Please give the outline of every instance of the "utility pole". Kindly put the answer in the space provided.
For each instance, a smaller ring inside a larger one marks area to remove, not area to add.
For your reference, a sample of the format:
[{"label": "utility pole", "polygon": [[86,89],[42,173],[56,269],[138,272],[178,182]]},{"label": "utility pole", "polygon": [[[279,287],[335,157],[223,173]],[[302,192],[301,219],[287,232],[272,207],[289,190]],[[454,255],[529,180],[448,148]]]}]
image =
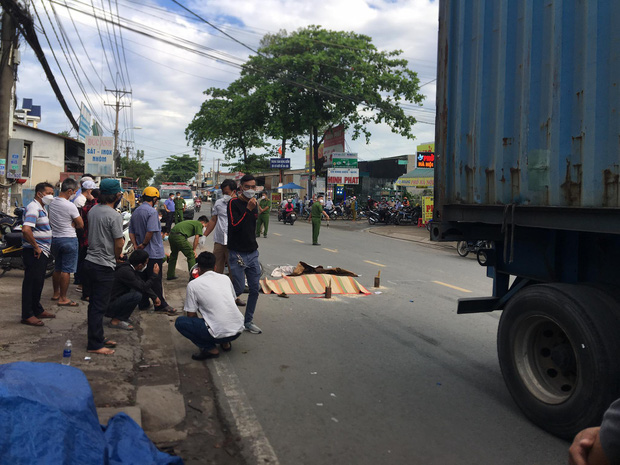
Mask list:
[{"label": "utility pole", "polygon": [[0,210],[4,211],[8,213],[10,210],[10,193],[11,185],[7,184],[6,172],[9,168],[8,153],[8,145],[11,134],[13,113],[13,92],[15,81],[15,51],[17,50],[18,42],[17,26],[9,12],[4,10],[2,16],[2,24],[0,54],[0,163],[2,163],[0,174]]},{"label": "utility pole", "polygon": [[200,186],[197,185],[197,189],[198,187],[202,188],[202,184],[203,180],[202,175],[202,156],[201,152],[202,150],[202,146],[198,146],[198,170],[197,183],[200,183]]},{"label": "utility pole", "polygon": [[121,104],[120,101],[124,95],[133,93],[131,91],[119,90],[113,89],[115,90],[107,89],[107,87],[104,91],[114,93],[116,102],[113,104],[104,103],[105,106],[110,106],[115,107],[116,116],[115,120],[114,141],[114,147],[113,151],[114,155],[114,176],[116,176],[116,161],[120,158],[118,150],[118,139],[119,133],[118,129],[119,121],[119,113],[121,108],[129,107],[131,105]]},{"label": "utility pole", "polygon": [[221,159],[219,157],[217,160],[216,183],[215,186],[219,185],[219,179],[220,167],[220,163]]},{"label": "utility pole", "polygon": [[313,145],[312,130],[310,134],[309,145],[309,155],[310,153],[309,162],[309,170],[308,193],[308,200],[312,199],[313,191],[312,181],[313,163],[314,156]]}]

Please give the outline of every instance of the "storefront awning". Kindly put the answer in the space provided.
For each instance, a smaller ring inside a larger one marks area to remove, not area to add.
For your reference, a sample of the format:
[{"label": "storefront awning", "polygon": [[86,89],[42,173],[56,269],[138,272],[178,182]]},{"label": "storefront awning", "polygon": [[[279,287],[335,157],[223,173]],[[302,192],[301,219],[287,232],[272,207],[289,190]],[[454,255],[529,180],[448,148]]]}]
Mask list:
[{"label": "storefront awning", "polygon": [[412,170],[398,178],[395,184],[398,186],[409,187],[423,188],[434,187],[434,169],[430,168],[418,168],[413,170]]}]

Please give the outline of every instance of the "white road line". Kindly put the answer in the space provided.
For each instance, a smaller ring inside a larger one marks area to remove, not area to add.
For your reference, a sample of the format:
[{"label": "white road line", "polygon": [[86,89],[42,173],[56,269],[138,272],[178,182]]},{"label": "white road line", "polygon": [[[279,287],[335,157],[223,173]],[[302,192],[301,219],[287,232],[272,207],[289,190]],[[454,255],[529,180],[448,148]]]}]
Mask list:
[{"label": "white road line", "polygon": [[268,463],[271,465],[279,465],[279,461],[269,441],[266,436],[260,423],[242,387],[239,379],[231,363],[223,360],[215,360],[214,363],[217,373],[221,380],[226,399],[230,408],[238,430],[241,437],[249,441],[250,445],[250,452],[255,459],[255,463]]},{"label": "white road line", "polygon": [[324,250],[334,253],[338,253],[338,250],[336,249],[323,248],[323,250]]},{"label": "white road line", "polygon": [[278,236],[282,236],[282,234],[278,233],[272,233],[273,235]]},{"label": "white road line", "polygon": [[305,242],[297,239],[293,239],[294,241],[299,243],[303,243]]},{"label": "white road line", "polygon": [[467,293],[471,293],[473,291],[458,287],[453,285],[438,281],[432,281],[433,283],[447,287],[452,289],[457,290],[461,292]]},{"label": "white road line", "polygon": [[377,266],[382,267],[386,267],[386,265],[385,265],[371,261],[367,260],[364,260],[364,262]]}]

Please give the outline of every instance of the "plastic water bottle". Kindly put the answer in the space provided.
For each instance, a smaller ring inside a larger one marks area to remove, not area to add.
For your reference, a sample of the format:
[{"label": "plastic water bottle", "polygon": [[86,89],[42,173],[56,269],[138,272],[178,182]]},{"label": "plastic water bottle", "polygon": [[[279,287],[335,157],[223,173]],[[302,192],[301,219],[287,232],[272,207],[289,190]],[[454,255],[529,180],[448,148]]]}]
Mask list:
[{"label": "plastic water bottle", "polygon": [[67,340],[64,346],[62,362],[63,365],[65,365],[69,366],[71,363],[72,343],[71,340]]}]

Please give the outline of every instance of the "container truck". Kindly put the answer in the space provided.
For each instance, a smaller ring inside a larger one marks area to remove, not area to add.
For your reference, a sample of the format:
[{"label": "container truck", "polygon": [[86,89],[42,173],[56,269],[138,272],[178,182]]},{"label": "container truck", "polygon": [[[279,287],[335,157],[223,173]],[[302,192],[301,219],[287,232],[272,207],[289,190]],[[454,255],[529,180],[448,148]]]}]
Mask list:
[{"label": "container truck", "polygon": [[441,0],[439,24],[436,133],[435,205],[430,239],[438,241],[485,240],[493,245],[480,250],[477,259],[493,282],[492,296],[459,300],[458,314],[502,311],[496,341],[502,376],[515,402],[530,420],[555,435],[568,438],[583,428],[598,424],[606,408],[620,395],[620,27],[620,3],[616,0],[585,1],[581,0]]}]

